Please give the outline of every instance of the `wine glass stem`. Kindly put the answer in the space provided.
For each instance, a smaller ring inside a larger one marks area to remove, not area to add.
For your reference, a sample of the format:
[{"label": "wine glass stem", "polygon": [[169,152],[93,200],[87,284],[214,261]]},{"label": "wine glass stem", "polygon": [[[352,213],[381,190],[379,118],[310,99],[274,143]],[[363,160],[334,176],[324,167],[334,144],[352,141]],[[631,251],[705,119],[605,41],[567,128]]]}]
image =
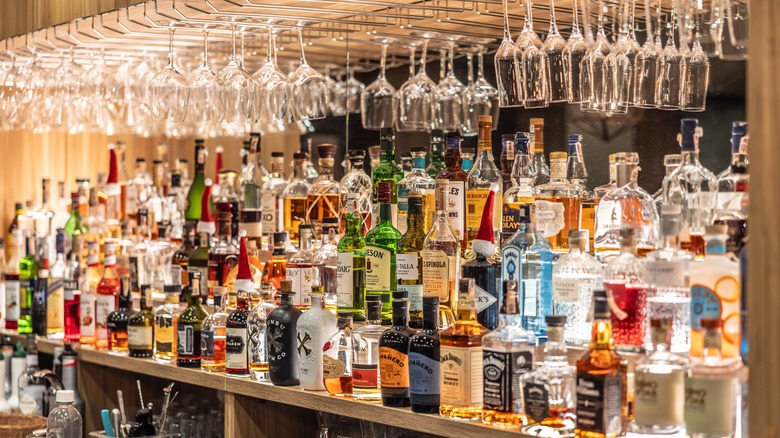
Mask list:
[{"label": "wine glass stem", "polygon": [[380,79],[385,79],[386,59],[388,45],[386,43],[382,44],[382,54],[380,62]]},{"label": "wine glass stem", "polygon": [[504,38],[506,39],[511,38],[509,31],[508,9],[508,0],[504,0],[502,1],[504,20]]},{"label": "wine glass stem", "polygon": [[203,66],[204,68],[208,67],[208,58],[209,54],[208,39],[209,31],[207,30],[205,31],[204,32],[204,47]]},{"label": "wine glass stem", "polygon": [[411,47],[410,48],[410,61],[409,65],[410,73],[410,78],[414,77],[415,73],[415,47],[413,46]]},{"label": "wine glass stem", "polygon": [[306,63],[304,51],[304,46],[302,34],[302,30],[299,26],[298,31],[299,42],[300,52],[300,61],[302,65]]},{"label": "wine glass stem", "polygon": [[454,66],[453,68],[454,60],[454,44],[450,44],[448,56],[448,66],[447,64],[448,71],[448,75],[450,75],[454,76]]},{"label": "wine glass stem", "polygon": [[425,39],[425,40],[423,44],[421,58],[420,69],[422,74],[425,74],[425,69],[427,61],[427,51],[429,39]]},{"label": "wine glass stem", "polygon": [[478,67],[477,78],[483,78],[484,76],[484,63],[483,50],[478,51]]},{"label": "wine glass stem", "polygon": [[469,86],[473,85],[474,80],[473,69],[473,54],[471,53],[467,53],[467,60],[468,78],[468,82]]},{"label": "wine glass stem", "polygon": [[268,38],[267,57],[266,62],[270,64],[272,60],[273,38],[273,30],[269,26],[268,31]]},{"label": "wine glass stem", "polygon": [[533,20],[532,15],[531,0],[526,0],[526,9],[525,26],[527,30],[532,30],[533,28]]},{"label": "wine glass stem", "polygon": [[557,34],[557,25],[555,15],[555,2],[554,0],[550,0],[550,33],[554,33],[553,32]]},{"label": "wine glass stem", "polygon": [[241,50],[240,65],[243,69],[244,64],[245,50],[245,32],[241,32]]},{"label": "wine glass stem", "polygon": [[578,24],[578,13],[577,0],[573,0],[573,9],[572,13],[573,21],[573,27],[572,31],[578,30],[579,25]]},{"label": "wine glass stem", "polygon": [[233,25],[232,28],[231,38],[232,40],[232,48],[231,61],[236,61],[236,25]]},{"label": "wine glass stem", "polygon": [[175,29],[170,29],[169,46],[169,66],[173,67],[173,41]]}]

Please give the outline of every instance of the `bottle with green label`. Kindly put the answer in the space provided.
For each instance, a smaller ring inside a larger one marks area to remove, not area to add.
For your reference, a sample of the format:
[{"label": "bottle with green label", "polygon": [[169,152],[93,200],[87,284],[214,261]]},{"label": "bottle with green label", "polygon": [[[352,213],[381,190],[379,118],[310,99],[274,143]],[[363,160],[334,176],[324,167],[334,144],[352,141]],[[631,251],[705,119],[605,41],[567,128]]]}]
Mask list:
[{"label": "bottle with green label", "polygon": [[362,218],[359,206],[360,199],[358,193],[349,193],[347,202],[345,206],[346,210],[345,218],[346,224],[346,231],[343,237],[338,241],[337,272],[337,306],[339,311],[347,311],[352,313],[354,321],[364,321],[366,317],[365,310],[366,254],[366,241],[361,232]]},{"label": "bottle with green label", "polygon": [[396,282],[396,254],[401,233],[392,225],[392,215],[391,198],[392,186],[390,182],[385,181],[378,184],[377,193],[380,206],[380,222],[366,236],[366,295],[380,295],[382,303],[382,321],[390,321],[392,313],[391,294],[397,289]]},{"label": "bottle with green label", "polygon": [[408,199],[407,231],[399,240],[396,258],[396,267],[397,289],[407,291],[409,304],[409,326],[417,329],[422,328],[422,298],[423,294],[422,273],[422,263],[420,255],[426,235],[424,228],[422,198],[419,193],[413,192]]}]

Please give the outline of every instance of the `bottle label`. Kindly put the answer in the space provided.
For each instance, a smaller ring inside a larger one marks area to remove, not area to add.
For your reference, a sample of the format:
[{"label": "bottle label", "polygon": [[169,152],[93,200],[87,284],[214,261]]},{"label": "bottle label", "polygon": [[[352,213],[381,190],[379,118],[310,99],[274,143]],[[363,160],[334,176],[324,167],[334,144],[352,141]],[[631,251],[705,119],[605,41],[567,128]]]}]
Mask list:
[{"label": "bottle label", "polygon": [[294,296],[294,304],[300,306],[311,306],[311,299],[309,295],[311,293],[314,274],[314,271],[312,267],[304,267],[294,266],[292,267],[288,264],[286,268],[286,279],[292,281],[292,291],[297,292]]},{"label": "bottle label", "polygon": [[154,330],[155,346],[156,353],[173,353],[174,331],[171,320],[165,320],[163,317],[157,316]]},{"label": "bottle label", "polygon": [[482,360],[483,352],[481,347],[455,347],[441,345],[440,350],[441,376],[441,403],[461,407],[477,407],[482,406],[483,398],[483,379]]},{"label": "bottle label", "polygon": [[248,369],[247,338],[247,328],[227,328],[226,333],[226,341],[225,345],[226,353],[226,368],[241,370]]},{"label": "bottle label", "polygon": [[381,372],[380,378],[381,386],[389,388],[409,388],[408,355],[389,347],[379,347],[379,368]]},{"label": "bottle label", "polygon": [[293,353],[285,350],[285,338],[290,337],[294,337],[294,334],[290,334],[286,325],[277,320],[271,319],[267,321],[266,338],[266,342],[268,346],[268,358],[269,362],[276,362],[285,359],[289,354]]},{"label": "bottle label", "polygon": [[450,282],[456,278],[450,274],[454,274],[454,263],[450,263],[454,257],[450,257],[441,250],[424,250],[420,252],[423,266],[422,272],[423,274],[423,284],[425,285],[424,294],[428,296],[438,296],[442,304],[450,301]]},{"label": "bottle label", "polygon": [[581,283],[580,280],[568,278],[553,278],[553,300],[556,302],[579,302],[579,295]]},{"label": "bottle label", "polygon": [[95,331],[96,325],[96,296],[92,292],[87,294],[81,294],[79,307],[80,311],[80,333],[82,337],[94,337],[96,333]]},{"label": "bottle label", "polygon": [[195,330],[193,326],[189,325],[181,325],[180,323],[177,327],[177,354],[180,356],[191,356],[195,355]]},{"label": "bottle label", "polygon": [[684,373],[677,369],[667,373],[635,372],[634,379],[634,414],[636,424],[643,426],[674,426],[683,424],[684,420],[683,415],[685,398]]},{"label": "bottle label", "polygon": [[201,353],[202,359],[211,359],[215,356],[214,350],[214,346],[215,332],[212,327],[208,329],[202,329],[201,334]]},{"label": "bottle label", "polygon": [[420,353],[410,352],[409,357],[409,365],[410,393],[417,395],[439,395],[441,386],[440,377],[440,362]]},{"label": "bottle label", "polygon": [[64,305],[65,283],[61,280],[57,280],[50,283],[46,298],[46,321],[48,329],[60,329],[64,328]]},{"label": "bottle label", "polygon": [[511,238],[516,232],[519,227],[521,217],[520,212],[520,203],[510,203],[508,202],[503,204],[502,211],[502,226],[501,230],[502,242],[504,242]]},{"label": "bottle label", "polygon": [[532,351],[510,352],[483,350],[484,396],[483,406],[487,409],[508,413],[518,413],[522,411],[520,392],[522,375],[531,370],[533,363],[533,355]]},{"label": "bottle label", "polygon": [[392,273],[391,270],[391,260],[392,254],[390,250],[379,247],[371,246],[367,246],[366,251],[366,291],[379,292],[391,290]]},{"label": "bottle label", "polygon": [[408,229],[407,225],[408,213],[408,200],[410,192],[410,188],[402,188],[398,188],[397,220],[397,224],[396,228],[402,235],[406,234]]},{"label": "bottle label", "polygon": [[[498,298],[475,284],[475,296],[477,308],[477,313],[480,313],[487,309],[498,301]],[[496,290],[497,291],[502,290],[498,286]],[[500,279],[496,279],[497,282]],[[490,281],[490,279],[487,280]]]},{"label": "bottle label", "polygon": [[565,226],[564,216],[565,210],[563,203],[553,202],[541,200],[534,201],[536,216],[536,229],[546,238],[556,236]]},{"label": "bottle label", "polygon": [[128,345],[130,349],[139,350],[151,350],[153,341],[153,328],[150,326],[128,326]]},{"label": "bottle label", "polygon": [[[690,290],[691,304],[691,328],[694,330],[701,330],[700,320],[703,318],[721,318],[722,314],[722,303],[717,293],[706,286],[702,285],[693,285]],[[738,286],[734,292],[735,296],[733,297],[736,303],[739,299],[739,291]],[[717,280],[716,284],[721,282],[729,277],[725,277]]]},{"label": "bottle label", "polygon": [[419,280],[418,261],[418,253],[396,254],[396,276],[397,280]]},{"label": "bottle label", "polygon": [[540,292],[539,285],[539,280],[535,279],[526,279],[521,281],[522,290],[521,291],[521,303],[522,309],[521,314],[525,317],[535,317],[540,313],[536,310],[539,304],[539,296]]},{"label": "bottle label", "polygon": [[464,224],[465,220],[465,186],[463,181],[450,181],[447,185],[447,211],[451,227],[452,227],[458,241],[463,240],[465,235],[465,228]]},{"label": "bottle label", "polygon": [[[265,190],[262,196],[262,229],[267,233],[277,232],[277,214],[276,210],[277,204],[277,199],[275,194],[269,190]],[[254,235],[259,237],[260,234]]]},{"label": "bottle label", "polygon": [[407,285],[397,284],[397,291],[408,291],[408,296],[409,312],[415,312],[422,311],[422,299],[424,294],[423,289],[423,284]]},{"label": "bottle label", "polygon": [[202,297],[207,297],[209,294],[209,286],[208,282],[209,276],[209,267],[195,267],[190,265],[187,269],[188,272],[199,272],[201,275],[201,279],[199,283],[199,295]]},{"label": "bottle label", "polygon": [[6,321],[18,321],[20,313],[20,282],[15,280],[7,280],[5,283]]},{"label": "bottle label", "polygon": [[[241,221],[239,225],[239,230],[243,230],[246,231],[248,237],[257,237],[262,236],[264,230],[264,226],[263,222],[245,221],[242,216]],[[248,216],[247,214],[243,216]]]},{"label": "bottle label", "polygon": [[622,405],[622,378],[618,376],[599,376],[583,372],[577,374],[577,382],[576,391],[577,395],[576,408],[577,419],[576,424],[577,428],[584,431],[603,433],[619,433],[622,429],[621,409]]},{"label": "bottle label", "polygon": [[688,277],[687,272],[688,262],[685,260],[676,260],[672,261],[664,260],[655,260],[646,262],[647,270],[647,277],[648,283],[658,287],[688,287]]},{"label": "bottle label", "polygon": [[523,385],[523,404],[525,415],[537,423],[541,423],[545,419],[550,417],[549,398],[549,393],[544,384],[537,383],[525,382]]},{"label": "bottle label", "polygon": [[259,323],[250,323],[248,329],[248,340],[249,344],[248,349],[250,363],[258,363],[267,364],[268,360],[266,348],[266,341],[265,328]]},{"label": "bottle label", "polygon": [[353,388],[362,389],[375,389],[379,387],[378,370],[378,364],[359,364],[353,363],[352,366]]},{"label": "bottle label", "polygon": [[685,396],[684,415],[686,431],[690,434],[699,434],[709,436],[731,436],[734,432],[735,419],[734,414],[736,410],[734,404],[736,398],[734,377],[712,378],[694,378],[685,379]]},{"label": "bottle label", "polygon": [[352,252],[344,252],[337,255],[337,306],[340,308],[354,308],[354,303],[353,296],[354,292],[353,273],[353,261],[354,257]]},{"label": "bottle label", "polygon": [[346,369],[347,367],[345,362],[336,358],[334,358],[327,354],[323,354],[323,378],[338,378],[345,375]]},{"label": "bottle label", "polygon": [[565,179],[567,174],[567,160],[551,160],[550,165],[550,177],[556,179]]},{"label": "bottle label", "polygon": [[96,335],[98,339],[108,339],[107,320],[108,315],[116,309],[116,298],[112,295],[98,295],[96,301]]},{"label": "bottle label", "polygon": [[76,299],[76,293],[79,289],[78,282],[75,280],[63,280],[64,294],[64,302],[72,301]]},{"label": "bottle label", "polygon": [[488,189],[468,189],[466,192],[466,226],[467,230],[472,229],[479,229],[481,223],[483,212],[490,190]]}]

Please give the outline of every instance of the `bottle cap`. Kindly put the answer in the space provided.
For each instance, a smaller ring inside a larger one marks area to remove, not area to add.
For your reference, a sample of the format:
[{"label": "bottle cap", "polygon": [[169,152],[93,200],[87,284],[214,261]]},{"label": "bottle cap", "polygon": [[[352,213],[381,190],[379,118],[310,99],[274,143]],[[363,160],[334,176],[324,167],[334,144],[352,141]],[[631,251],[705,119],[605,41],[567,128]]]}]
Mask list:
[{"label": "bottle cap", "polygon": [[68,390],[62,389],[64,390],[56,390],[56,403],[73,403],[75,398],[73,390]]},{"label": "bottle cap", "polygon": [[444,139],[444,134],[443,130],[439,129],[432,129],[431,132],[431,142],[440,141],[443,137]]},{"label": "bottle cap", "polygon": [[583,230],[570,230],[569,233],[570,247],[572,244],[572,240],[580,241],[581,240],[586,240],[586,242],[589,238],[589,230],[585,229]]},{"label": "bottle cap", "polygon": [[351,158],[364,158],[366,154],[366,151],[359,149],[350,149],[347,155]]},{"label": "bottle cap", "polygon": [[550,155],[550,159],[551,161],[556,160],[562,160],[564,161],[568,159],[568,154],[565,152],[551,152]]},{"label": "bottle cap", "polygon": [[274,245],[281,244],[283,244],[287,239],[287,232],[275,232],[273,235],[273,239]]},{"label": "bottle cap", "polygon": [[324,287],[320,285],[315,285],[317,286],[312,286],[312,289],[309,295],[320,295],[324,294]]},{"label": "bottle cap", "polygon": [[293,159],[296,160],[305,160],[307,157],[308,156],[304,153],[300,152],[295,152],[293,155]]},{"label": "bottle cap", "polygon": [[460,139],[461,135],[459,131],[447,131],[445,135],[445,137],[447,140],[452,139]]},{"label": "bottle cap", "polygon": [[328,158],[333,159],[336,153],[336,145],[330,144],[322,144],[317,146],[317,148],[320,159]]},{"label": "bottle cap", "polygon": [[700,320],[700,324],[703,329],[709,329],[713,330],[718,329],[722,327],[722,320],[718,318],[701,318]]},{"label": "bottle cap", "polygon": [[424,296],[423,299],[423,308],[434,308],[439,305],[439,297],[437,296]]},{"label": "bottle cap", "polygon": [[182,286],[178,284],[170,284],[168,285],[164,285],[163,290],[165,294],[173,293],[180,294],[181,292]]},{"label": "bottle cap", "polygon": [[734,164],[729,167],[732,174],[744,175],[748,174],[748,166],[747,166],[743,164]]},{"label": "bottle cap", "polygon": [[682,156],[679,154],[669,154],[664,156],[664,166],[668,166],[670,167],[679,165],[682,161]]},{"label": "bottle cap", "polygon": [[694,118],[687,118],[681,120],[681,146],[682,150],[687,151],[693,151],[695,148],[695,142],[694,138],[698,124],[698,120]]},{"label": "bottle cap", "polygon": [[478,123],[492,123],[492,116],[490,115],[479,115],[478,118]]},{"label": "bottle cap", "polygon": [[380,137],[388,136],[392,136],[394,135],[394,131],[392,127],[384,127],[380,129]]},{"label": "bottle cap", "polygon": [[606,294],[606,291],[600,290],[593,292],[593,313],[594,319],[606,319],[610,318],[610,310]]},{"label": "bottle cap", "polygon": [[280,282],[280,293],[285,294],[294,294],[296,293],[292,291],[293,283],[291,280],[283,280],[281,281]]},{"label": "bottle cap", "polygon": [[503,134],[501,138],[502,138],[502,144],[506,142],[514,142],[515,138],[515,136],[511,134]]},{"label": "bottle cap", "polygon": [[545,318],[545,322],[548,327],[563,327],[565,324],[567,319],[565,315],[547,315]]},{"label": "bottle cap", "polygon": [[223,296],[227,294],[227,287],[223,286],[217,286],[213,287],[213,292],[214,296]]},{"label": "bottle cap", "polygon": [[381,302],[381,296],[379,295],[366,295],[365,299],[367,303],[374,302]]},{"label": "bottle cap", "polygon": [[397,300],[406,299],[408,298],[408,291],[404,290],[397,290],[399,291],[394,291],[392,292],[392,296],[393,300]]},{"label": "bottle cap", "polygon": [[411,153],[420,153],[424,154],[427,153],[427,147],[423,146],[412,146],[410,150]]},{"label": "bottle cap", "polygon": [[382,306],[380,301],[366,301],[367,316],[367,320],[372,321],[381,320],[381,308]]},{"label": "bottle cap", "polygon": [[272,152],[271,155],[272,158],[284,158],[284,152]]},{"label": "bottle cap", "polygon": [[335,217],[330,217],[322,219],[323,227],[324,228],[329,225],[333,225],[338,226],[339,222],[339,219]]}]

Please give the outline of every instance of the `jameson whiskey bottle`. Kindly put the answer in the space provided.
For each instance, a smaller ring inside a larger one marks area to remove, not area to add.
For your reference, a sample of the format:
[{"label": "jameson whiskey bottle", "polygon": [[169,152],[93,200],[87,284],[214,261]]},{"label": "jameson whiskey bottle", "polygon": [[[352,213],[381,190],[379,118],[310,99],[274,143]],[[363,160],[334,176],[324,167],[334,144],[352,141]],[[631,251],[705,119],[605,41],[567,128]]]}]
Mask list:
[{"label": "jameson whiskey bottle", "polygon": [[397,184],[404,176],[403,170],[395,163],[394,138],[394,133],[393,128],[382,128],[380,131],[380,145],[381,149],[380,164],[372,171],[373,197],[372,201],[374,210],[372,224],[378,224],[380,221],[380,212],[379,183],[386,182],[391,185],[389,189],[390,199],[388,202],[390,206],[390,222],[393,227],[397,227]]},{"label": "jameson whiskey bottle", "polygon": [[488,115],[483,115],[478,118],[479,123],[478,148],[476,159],[468,175],[466,190],[466,223],[467,237],[470,242],[475,239],[480,226],[486,201],[492,188],[496,189],[496,197],[494,205],[493,224],[494,231],[497,235],[496,240],[500,239],[501,222],[502,188],[503,183],[501,173],[494,162],[491,139],[492,117]]},{"label": "jameson whiskey bottle", "polygon": [[382,320],[390,320],[392,313],[392,307],[390,301],[391,293],[396,290],[396,254],[399,240],[401,235],[392,223],[392,208],[391,204],[392,198],[391,192],[393,185],[386,180],[378,184],[377,191],[380,208],[380,221],[366,236],[366,295],[380,295],[382,300]]},{"label": "jameson whiskey bottle", "polygon": [[423,295],[422,272],[422,261],[420,255],[426,235],[424,231],[422,199],[417,193],[413,193],[408,202],[407,230],[398,243],[398,252],[396,256],[396,275],[398,283],[397,290],[403,290],[408,292],[410,328],[422,328],[422,301]]},{"label": "jameson whiskey bottle", "polygon": [[200,368],[201,362],[201,329],[204,319],[209,315],[201,304],[202,298],[200,292],[200,282],[202,281],[198,272],[191,272],[189,275],[187,299],[188,306],[178,317],[176,325],[177,329],[177,366],[189,368]]},{"label": "jameson whiskey bottle", "polygon": [[345,215],[346,225],[346,231],[343,237],[339,240],[337,262],[337,306],[339,311],[347,311],[352,313],[354,321],[365,321],[366,243],[361,233],[362,219],[359,207],[359,194],[349,192]]},{"label": "jameson whiskey bottle", "polygon": [[398,407],[410,406],[409,385],[409,364],[408,355],[410,338],[414,332],[408,325],[408,303],[405,291],[393,292],[394,297],[392,305],[393,309],[392,327],[382,334],[379,341],[379,362],[382,402],[383,406]]},{"label": "jameson whiskey bottle", "polygon": [[466,182],[469,174],[461,169],[462,162],[461,153],[461,138],[459,132],[448,132],[446,135],[446,150],[444,158],[447,167],[436,177],[438,186],[438,179],[446,180],[446,205],[448,213],[447,217],[453,232],[460,244],[460,251],[464,252],[467,246],[466,231],[465,224],[466,220],[465,211],[465,204]]},{"label": "jameson whiskey bottle", "polygon": [[266,341],[268,348],[269,378],[274,385],[281,386],[294,386],[299,384],[299,372],[297,348],[297,321],[302,311],[293,305],[292,281],[282,280],[280,290],[281,302],[280,306],[271,311],[267,318]]}]

